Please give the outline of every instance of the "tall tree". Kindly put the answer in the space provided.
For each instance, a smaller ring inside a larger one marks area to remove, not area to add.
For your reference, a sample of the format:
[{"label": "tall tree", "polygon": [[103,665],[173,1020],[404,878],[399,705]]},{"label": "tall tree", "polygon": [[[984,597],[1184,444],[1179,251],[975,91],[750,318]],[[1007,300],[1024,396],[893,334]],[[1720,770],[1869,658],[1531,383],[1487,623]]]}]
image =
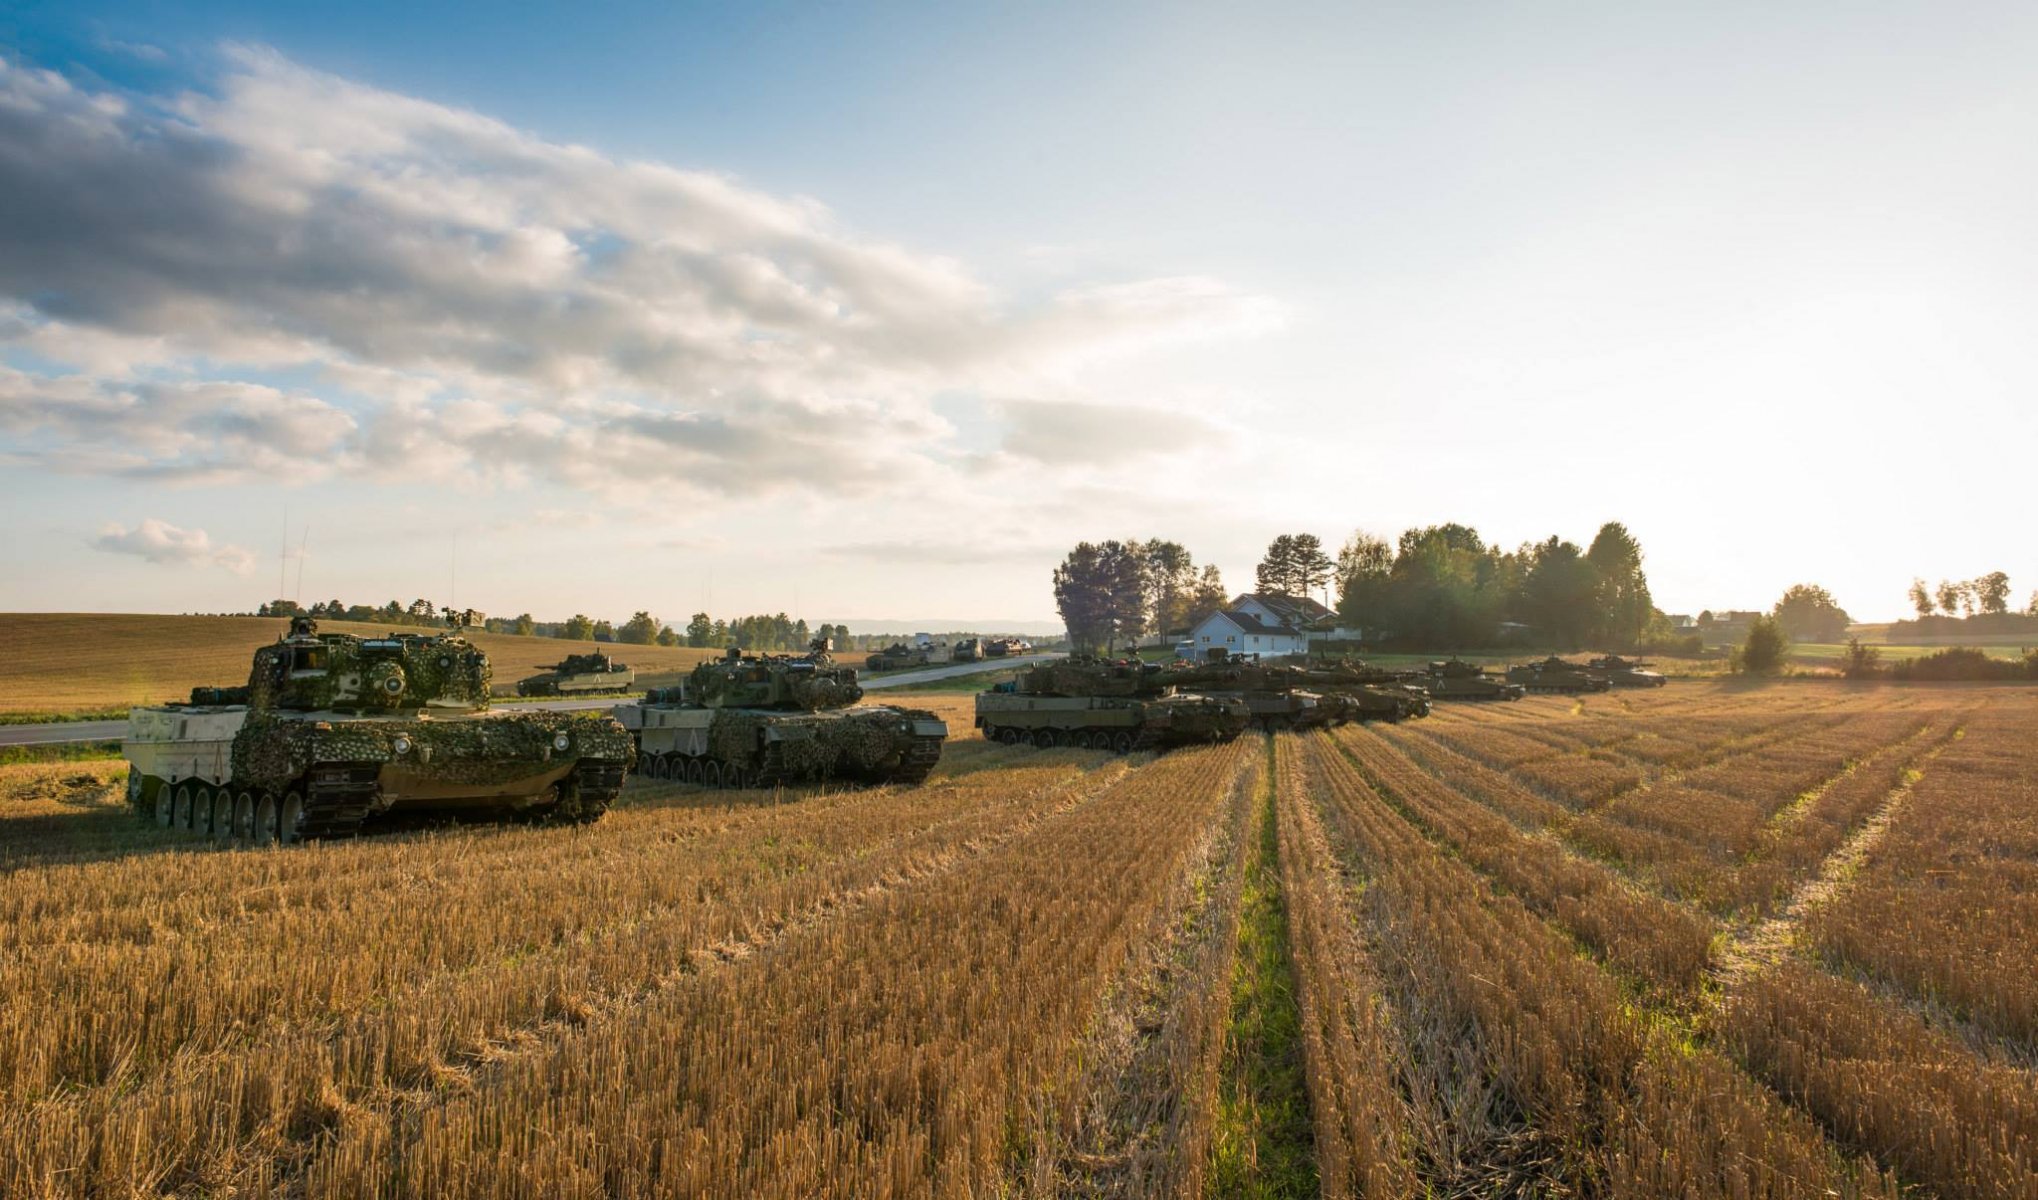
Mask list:
[{"label": "tall tree", "polygon": [[1942,579],[1935,590],[1935,598],[1940,609],[1948,616],[1959,616],[1959,609],[1964,589],[1964,586]]},{"label": "tall tree", "polygon": [[1299,594],[1298,571],[1298,555],[1294,535],[1283,534],[1278,536],[1271,542],[1256,569],[1256,589],[1259,593],[1280,596],[1294,596]]},{"label": "tall tree", "polygon": [[1751,623],[1736,664],[1739,670],[1754,673],[1766,673],[1781,667],[1788,657],[1789,645],[1787,636],[1780,625],[1773,617],[1757,615]]},{"label": "tall tree", "polygon": [[1186,616],[1180,627],[1185,631],[1193,628],[1213,614],[1225,610],[1230,605],[1230,596],[1223,581],[1220,570],[1215,564],[1206,564],[1201,570],[1192,593],[1188,599]]},{"label": "tall tree", "polygon": [[1797,584],[1787,590],[1772,609],[1772,616],[1786,635],[1797,640],[1815,642],[1838,642],[1852,620],[1825,588],[1810,584]]},{"label": "tall tree", "polygon": [[1642,565],[1643,555],[1638,542],[1620,522],[1604,523],[1585,555],[1598,575],[1594,632],[1604,645],[1626,648],[1637,644],[1655,609]]},{"label": "tall tree", "polygon": [[593,640],[596,624],[584,614],[576,614],[564,624],[562,636],[570,640]]},{"label": "tall tree", "polygon": [[1522,603],[1530,623],[1559,645],[1576,649],[1593,631],[1599,575],[1576,545],[1554,536],[1527,551],[1528,567],[1522,581]]},{"label": "tall tree", "polygon": [[1336,564],[1324,550],[1321,541],[1315,534],[1296,534],[1292,543],[1294,555],[1293,581],[1298,587],[1298,596],[1307,597],[1327,586],[1334,574]]},{"label": "tall tree", "polygon": [[1154,631],[1164,636],[1185,627],[1188,615],[1189,599],[1196,585],[1196,570],[1191,554],[1179,543],[1151,538],[1141,547],[1145,603]]},{"label": "tall tree", "polygon": [[1336,608],[1341,618],[1355,625],[1378,627],[1383,618],[1394,561],[1394,549],[1383,539],[1362,531],[1354,531],[1341,547],[1334,567],[1338,597]]},{"label": "tall tree", "polygon": [[1969,586],[1974,596],[1979,611],[1984,614],[2001,614],[2007,612],[2010,589],[2009,578],[2005,572],[1996,571],[1984,575],[1972,581]]},{"label": "tall tree", "polygon": [[713,644],[714,625],[708,613],[700,612],[693,615],[688,624],[685,631],[686,644],[691,647],[702,648]]},{"label": "tall tree", "polygon": [[661,623],[646,611],[639,610],[618,630],[618,640],[625,644],[648,645],[655,642]]},{"label": "tall tree", "polygon": [[534,619],[530,613],[524,613],[515,618],[512,627],[512,633],[521,636],[530,636],[534,634],[536,626]]},{"label": "tall tree", "polygon": [[1053,584],[1057,605],[1072,642],[1079,651],[1112,650],[1121,638],[1135,641],[1144,630],[1146,601],[1143,556],[1139,545],[1111,540],[1098,543],[1080,542],[1053,573]]},{"label": "tall tree", "polygon": [[1922,578],[1913,578],[1908,594],[1910,602],[1919,619],[1930,617],[1934,613],[1935,603],[1931,592]]}]

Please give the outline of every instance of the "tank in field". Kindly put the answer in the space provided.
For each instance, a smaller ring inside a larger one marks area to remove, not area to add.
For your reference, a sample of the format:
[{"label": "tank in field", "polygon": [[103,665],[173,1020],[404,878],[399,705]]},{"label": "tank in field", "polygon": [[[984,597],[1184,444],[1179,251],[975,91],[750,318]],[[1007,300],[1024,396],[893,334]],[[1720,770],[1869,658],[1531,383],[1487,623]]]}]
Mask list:
[{"label": "tank in field", "polygon": [[903,642],[896,642],[884,649],[866,656],[865,668],[874,671],[895,670],[928,665],[932,662],[932,651],[924,647],[909,645]]},{"label": "tank in field", "polygon": [[1527,690],[1522,684],[1495,677],[1478,666],[1455,659],[1430,662],[1423,683],[1433,698],[1441,700],[1520,700]]},{"label": "tank in field", "polygon": [[1180,692],[1158,667],[1132,660],[1107,660],[1083,656],[1025,667],[1012,682],[999,684],[975,698],[975,723],[987,740],[1044,747],[1071,746],[1126,752],[1234,740],[1249,726],[1254,716],[1246,700],[1232,696]]},{"label": "tank in field", "polygon": [[572,654],[559,663],[542,669],[543,673],[519,680],[515,689],[518,696],[591,695],[628,692],[635,682],[635,672],[626,664],[616,663],[605,653]]},{"label": "tank in field", "polygon": [[649,690],[641,701],[615,708],[615,715],[636,742],[641,774],[717,787],[770,787],[781,783],[833,779],[877,784],[922,782],[938,762],[947,732],[946,723],[930,711],[892,706],[854,706],[864,696],[854,669],[834,664],[827,639],[817,639],[807,656],[750,656],[732,648],[724,659],[699,664],[679,687]]},{"label": "tank in field", "polygon": [[1603,673],[1614,687],[1661,687],[1667,683],[1667,678],[1660,673],[1646,669],[1650,664],[1642,660],[1628,660],[1616,655],[1607,655],[1591,660],[1589,665],[1598,672]]},{"label": "tank in field", "polygon": [[1371,666],[1360,660],[1341,658],[1318,658],[1295,671],[1308,685],[1341,697],[1354,711],[1354,719],[1396,721],[1430,716],[1432,709],[1430,694],[1413,672],[1388,670]]},{"label": "tank in field", "polygon": [[1600,671],[1553,656],[1539,662],[1511,667],[1507,674],[1508,681],[1519,684],[1529,693],[1584,693],[1609,691],[1611,684],[1609,678]]},{"label": "tank in field", "polygon": [[628,734],[606,714],[489,711],[488,657],[459,634],[392,633],[380,639],[317,633],[315,621],[298,617],[282,640],[256,650],[247,686],[195,688],[189,703],[134,708],[123,748],[129,764],[129,802],[162,825],[232,840],[269,842],[349,835],[384,816],[412,813],[480,814],[487,817],[587,821],[600,817],[620,789],[632,755]]}]

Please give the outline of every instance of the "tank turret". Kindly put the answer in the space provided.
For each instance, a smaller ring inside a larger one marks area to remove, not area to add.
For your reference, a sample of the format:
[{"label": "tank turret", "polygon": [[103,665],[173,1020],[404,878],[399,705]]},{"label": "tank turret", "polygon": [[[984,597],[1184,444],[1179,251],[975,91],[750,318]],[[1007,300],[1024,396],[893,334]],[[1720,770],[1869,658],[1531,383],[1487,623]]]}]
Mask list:
[{"label": "tank turret", "polygon": [[1641,659],[1630,660],[1617,655],[1606,655],[1591,660],[1590,667],[1606,676],[1614,687],[1661,687],[1667,683],[1667,678],[1660,673],[1645,669],[1651,664]]},{"label": "tank turret", "polygon": [[130,763],[129,799],[161,824],[228,839],[285,841],[350,834],[386,813],[441,812],[579,820],[598,818],[619,790],[632,752],[623,728],[603,714],[489,713],[490,666],[486,655],[458,634],[392,633],[375,639],[320,632],[309,618],[297,618],[279,642],[256,649],[245,688],[194,688],[190,703],[132,709],[124,751]]},{"label": "tank turret", "polygon": [[976,697],[976,723],[987,739],[1008,743],[1107,749],[1121,753],[1195,743],[1232,740],[1247,728],[1253,717],[1252,709],[1238,697],[1184,693],[1158,667],[1135,660],[1112,660],[1080,656],[1020,668],[1014,679]]},{"label": "tank turret", "polygon": [[1423,683],[1435,699],[1452,700],[1520,700],[1527,691],[1522,684],[1497,678],[1477,665],[1454,659],[1430,662]]},{"label": "tank turret", "polygon": [[679,687],[650,690],[640,702],[617,707],[615,714],[637,742],[644,774],[715,787],[764,787],[801,780],[841,779],[875,783],[917,783],[938,763],[948,727],[934,712],[881,705],[853,707],[864,696],[854,669],[834,664],[826,640],[817,638],[806,655],[748,655],[732,647],[722,659],[699,663]]},{"label": "tank turret", "polygon": [[1611,683],[1607,675],[1590,667],[1576,664],[1555,656],[1538,662],[1509,668],[1507,679],[1533,693],[1560,693],[1603,692],[1609,690]]}]

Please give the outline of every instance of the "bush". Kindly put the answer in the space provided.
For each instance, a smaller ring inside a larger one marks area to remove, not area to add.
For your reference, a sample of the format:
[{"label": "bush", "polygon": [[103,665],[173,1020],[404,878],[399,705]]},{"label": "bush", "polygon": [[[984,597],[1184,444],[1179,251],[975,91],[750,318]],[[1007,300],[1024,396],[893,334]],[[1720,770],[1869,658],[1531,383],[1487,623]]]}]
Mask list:
[{"label": "bush", "polygon": [[1850,638],[1841,661],[1843,674],[1850,679],[1872,678],[1881,674],[1880,664],[1880,653],[1875,647],[1863,645],[1858,638]]},{"label": "bush", "polygon": [[2001,659],[1990,657],[1978,648],[1954,647],[1911,660],[1897,662],[1890,673],[1897,679],[1908,681],[2012,681],[2038,678],[2038,650],[2026,649],[2021,659]]},{"label": "bush", "polygon": [[1751,624],[1746,639],[1734,657],[1734,669],[1741,672],[1758,674],[1771,672],[1781,667],[1788,657],[1789,643],[1779,622],[1773,617],[1758,615]]},{"label": "bush", "polygon": [[1703,658],[1705,653],[1702,637],[1696,633],[1684,636],[1666,635],[1648,637],[1638,644],[1637,649],[1642,652],[1672,657],[1693,658]]}]

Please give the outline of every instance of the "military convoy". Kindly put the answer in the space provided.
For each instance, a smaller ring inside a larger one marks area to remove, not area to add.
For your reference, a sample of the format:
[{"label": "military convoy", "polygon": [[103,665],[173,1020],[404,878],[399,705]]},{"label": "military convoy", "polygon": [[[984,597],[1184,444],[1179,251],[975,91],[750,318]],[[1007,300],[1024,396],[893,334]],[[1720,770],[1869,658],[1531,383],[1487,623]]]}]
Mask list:
[{"label": "military convoy", "polygon": [[516,695],[526,697],[581,696],[629,692],[634,683],[636,674],[628,665],[616,663],[605,652],[569,655],[559,663],[541,669],[543,673],[519,680],[515,686]]},{"label": "military convoy", "polygon": [[134,708],[124,743],[130,804],[162,825],[226,840],[281,842],[348,835],[386,814],[436,813],[582,822],[600,817],[620,789],[633,754],[628,734],[606,714],[535,712],[491,714],[488,657],[459,634],[393,634],[379,638],[317,633],[315,621],[298,617],[280,641],[256,650],[246,686],[195,688],[188,703]]},{"label": "military convoy", "polygon": [[891,645],[866,657],[865,668],[873,671],[896,670],[930,665],[933,661],[933,652],[931,647],[896,642]]},{"label": "military convoy", "polygon": [[806,656],[748,655],[732,647],[723,659],[700,663],[680,686],[649,690],[641,701],[613,710],[637,747],[639,770],[649,777],[717,787],[770,787],[780,783],[836,779],[880,784],[921,782],[938,762],[948,727],[933,712],[888,706],[852,707],[864,694],[853,669],[834,665],[825,639],[817,639]]}]

